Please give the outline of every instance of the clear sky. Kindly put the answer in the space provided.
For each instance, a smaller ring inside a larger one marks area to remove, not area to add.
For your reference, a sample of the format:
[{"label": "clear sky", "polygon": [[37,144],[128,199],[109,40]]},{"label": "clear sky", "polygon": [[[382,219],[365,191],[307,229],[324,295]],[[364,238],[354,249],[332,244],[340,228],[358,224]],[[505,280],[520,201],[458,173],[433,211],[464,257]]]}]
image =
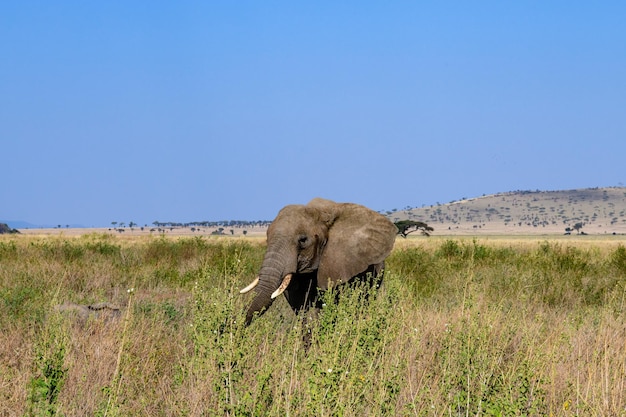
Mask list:
[{"label": "clear sky", "polygon": [[29,1],[1,2],[0,11],[0,219],[55,225],[109,226],[112,221],[150,224],[154,221],[250,220],[271,219],[287,203],[305,203],[315,196],[360,203],[377,210],[427,205],[510,190],[548,190],[622,185],[626,180],[626,1],[478,1],[309,1]]}]

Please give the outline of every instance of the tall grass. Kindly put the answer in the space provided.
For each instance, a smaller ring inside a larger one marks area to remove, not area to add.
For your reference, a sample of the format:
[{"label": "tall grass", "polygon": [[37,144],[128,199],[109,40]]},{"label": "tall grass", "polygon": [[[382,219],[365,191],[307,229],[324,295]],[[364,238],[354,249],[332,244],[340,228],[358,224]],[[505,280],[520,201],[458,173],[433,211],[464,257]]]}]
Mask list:
[{"label": "tall grass", "polygon": [[[312,329],[308,350],[303,341],[303,326],[282,299],[248,328],[242,326],[247,297],[237,292],[255,276],[263,258],[264,246],[247,239],[171,238],[155,237],[130,240],[106,235],[90,235],[77,238],[2,237],[0,246],[0,415],[126,416],[130,415],[309,416],[563,415],[626,415],[626,248],[620,243],[588,243],[415,239],[401,242],[388,259],[384,285],[377,293],[359,286],[341,291],[338,304],[332,291],[326,294],[326,305]],[[52,306],[66,302],[87,303],[109,301],[123,308],[121,318],[94,317],[84,322],[71,315],[55,313]]]}]

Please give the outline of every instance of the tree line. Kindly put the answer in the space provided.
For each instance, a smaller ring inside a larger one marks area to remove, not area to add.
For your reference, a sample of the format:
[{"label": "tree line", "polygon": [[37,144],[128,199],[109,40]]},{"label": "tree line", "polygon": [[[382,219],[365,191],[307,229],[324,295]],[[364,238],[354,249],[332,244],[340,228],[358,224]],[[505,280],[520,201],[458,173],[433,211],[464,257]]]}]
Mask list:
[{"label": "tree line", "polygon": [[154,221],[152,224],[157,227],[200,227],[198,226],[207,227],[244,227],[263,226],[267,226],[272,222],[268,220],[245,221],[247,220],[221,220],[219,221],[205,221],[183,222],[166,222]]},{"label": "tree line", "polygon": [[[161,228],[190,227],[209,227],[213,228],[222,227],[244,227],[263,226],[267,226],[272,222],[267,220],[246,221],[242,220],[221,220],[219,221],[205,221],[183,222],[175,222],[169,221],[165,222],[157,221],[152,222],[153,226]],[[127,223],[114,221],[110,223],[116,228],[118,226],[122,228],[126,227]],[[131,229],[138,226],[138,224],[132,221],[127,224]],[[147,224],[142,227],[148,227]]]}]

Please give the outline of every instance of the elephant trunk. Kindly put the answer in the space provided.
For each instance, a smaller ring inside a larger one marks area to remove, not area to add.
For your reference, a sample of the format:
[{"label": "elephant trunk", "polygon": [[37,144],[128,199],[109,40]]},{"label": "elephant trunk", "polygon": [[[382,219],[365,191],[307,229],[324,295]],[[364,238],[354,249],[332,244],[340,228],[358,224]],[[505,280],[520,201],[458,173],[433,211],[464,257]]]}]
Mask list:
[{"label": "elephant trunk", "polygon": [[284,251],[280,251],[275,247],[268,247],[259,275],[259,279],[258,284],[255,289],[255,295],[248,309],[246,317],[246,325],[250,324],[255,315],[263,314],[271,305],[273,301],[272,295],[279,287],[285,275],[291,272],[295,272],[295,261],[293,262],[294,266],[286,265]]}]

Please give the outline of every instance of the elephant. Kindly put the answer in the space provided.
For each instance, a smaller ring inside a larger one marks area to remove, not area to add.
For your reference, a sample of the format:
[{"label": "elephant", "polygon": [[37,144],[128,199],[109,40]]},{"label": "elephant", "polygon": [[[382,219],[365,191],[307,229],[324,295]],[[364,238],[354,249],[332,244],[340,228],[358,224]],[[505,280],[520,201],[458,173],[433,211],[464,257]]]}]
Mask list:
[{"label": "elephant", "polygon": [[271,305],[276,297],[283,293],[295,314],[311,309],[316,316],[322,305],[320,295],[329,288],[363,279],[370,285],[381,283],[385,260],[392,250],[398,230],[394,224],[384,216],[361,205],[350,203],[340,203],[320,198],[315,198],[305,205],[288,205],[281,209],[267,231],[267,249],[257,278],[239,292],[246,293],[254,289],[255,293],[247,311],[245,324],[249,325],[255,316],[263,314]]}]

